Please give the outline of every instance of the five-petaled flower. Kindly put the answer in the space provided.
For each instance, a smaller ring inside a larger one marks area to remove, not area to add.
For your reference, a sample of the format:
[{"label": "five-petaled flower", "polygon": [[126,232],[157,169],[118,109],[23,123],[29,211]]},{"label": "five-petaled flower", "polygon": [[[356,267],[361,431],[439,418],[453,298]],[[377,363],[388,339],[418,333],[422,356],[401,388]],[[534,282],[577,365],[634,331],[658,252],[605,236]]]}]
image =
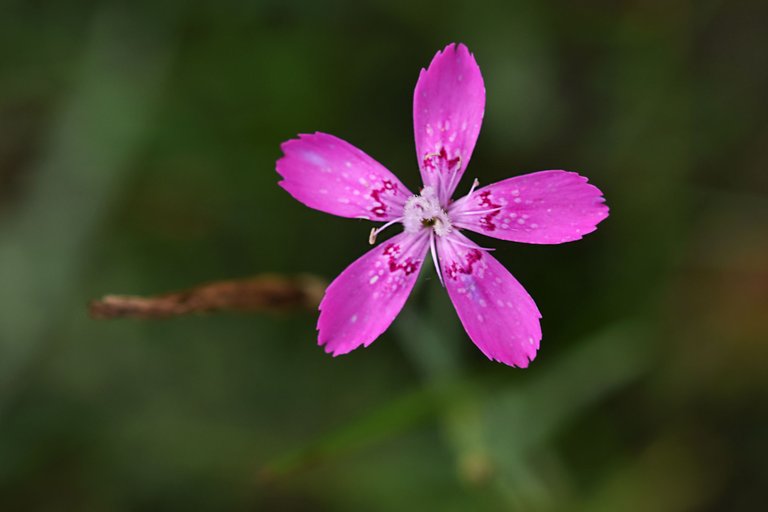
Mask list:
[{"label": "five-petaled flower", "polygon": [[484,115],[485,89],[478,65],[466,46],[452,44],[436,54],[427,70],[422,69],[414,93],[414,128],[418,163],[424,185],[418,195],[413,194],[392,173],[361,150],[336,137],[322,133],[302,135],[281,145],[284,155],[277,163],[277,172],[284,178],[279,184],[296,199],[310,207],[339,216],[386,222],[371,231],[370,242],[374,244],[379,231],[400,222],[405,230],[374,248],[349,266],[330,284],[320,305],[318,342],[335,355],[347,353],[362,345],[367,346],[389,327],[409,296],[426,255],[430,252],[439,278],[447,292],[469,337],[488,358],[523,368],[535,357],[541,337],[540,314],[529,294],[496,259],[461,233],[464,229],[505,240],[538,244],[556,244],[581,239],[609,214],[600,191],[579,174],[558,170],[543,171],[510,178],[478,189],[476,180],[467,195],[456,200],[451,199],[472,155]]}]

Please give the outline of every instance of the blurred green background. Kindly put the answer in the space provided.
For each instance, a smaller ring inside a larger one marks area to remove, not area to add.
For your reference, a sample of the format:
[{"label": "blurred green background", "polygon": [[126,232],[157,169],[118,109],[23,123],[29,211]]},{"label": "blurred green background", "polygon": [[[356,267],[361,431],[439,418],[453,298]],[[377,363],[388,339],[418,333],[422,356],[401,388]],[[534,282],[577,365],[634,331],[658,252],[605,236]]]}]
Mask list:
[{"label": "blurred green background", "polygon": [[[768,486],[768,64],[768,5],[765,1],[414,1],[42,2],[3,0],[0,4],[0,511],[77,510],[570,510],[613,511],[756,510],[764,507]],[[559,246],[538,246],[482,240],[527,288],[543,312],[543,347],[529,370],[516,370],[486,360],[467,338],[428,264],[416,292],[393,327],[372,346],[334,360],[316,346],[315,313],[197,316],[164,321],[89,320],[85,303],[106,293],[154,294],[207,281],[272,272],[333,277],[367,249],[368,222],[339,219],[305,208],[279,188],[274,166],[280,143],[300,132],[327,131],[354,143],[395,172],[413,191],[418,184],[411,119],[412,93],[420,68],[450,41],[464,41],[476,55],[488,94],[485,122],[467,176],[485,182],[552,167],[580,171],[604,191],[612,215],[584,240]]]}]

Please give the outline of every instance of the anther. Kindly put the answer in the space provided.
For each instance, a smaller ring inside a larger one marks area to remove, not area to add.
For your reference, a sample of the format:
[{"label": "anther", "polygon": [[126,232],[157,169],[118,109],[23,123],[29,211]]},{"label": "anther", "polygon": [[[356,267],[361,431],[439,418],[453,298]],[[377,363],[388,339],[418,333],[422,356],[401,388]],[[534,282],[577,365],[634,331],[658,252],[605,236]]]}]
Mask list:
[{"label": "anther", "polygon": [[396,223],[404,221],[402,217],[392,220],[381,226],[377,228],[375,227],[371,229],[369,236],[368,241],[370,245],[374,245],[377,237],[379,233],[388,227]]}]

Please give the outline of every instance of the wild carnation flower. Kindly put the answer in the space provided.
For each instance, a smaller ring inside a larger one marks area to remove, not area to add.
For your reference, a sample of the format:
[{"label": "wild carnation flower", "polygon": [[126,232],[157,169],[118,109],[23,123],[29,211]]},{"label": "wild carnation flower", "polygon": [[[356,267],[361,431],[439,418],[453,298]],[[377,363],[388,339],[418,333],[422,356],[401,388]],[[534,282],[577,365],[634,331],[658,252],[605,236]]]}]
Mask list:
[{"label": "wild carnation flower", "polygon": [[466,46],[452,44],[436,54],[427,70],[421,70],[414,94],[414,126],[417,157],[424,186],[418,195],[409,191],[396,176],[364,152],[332,135],[321,133],[302,135],[281,145],[284,155],[277,163],[277,171],[283,178],[279,185],[299,201],[312,208],[343,217],[367,219],[386,223],[372,230],[369,242],[373,245],[380,231],[399,222],[405,230],[374,248],[345,269],[326,290],[320,309],[318,342],[335,356],[372,343],[392,322],[402,308],[413,287],[428,252],[469,337],[488,358],[523,368],[535,357],[541,337],[540,314],[534,302],[517,280],[487,251],[463,235],[462,229],[501,239],[536,244],[557,244],[579,239],[609,215],[601,191],[578,174],[555,169],[514,177],[478,189],[476,179],[467,195],[456,200],[451,198],[468,164],[480,130],[485,108],[485,88],[478,65]]}]

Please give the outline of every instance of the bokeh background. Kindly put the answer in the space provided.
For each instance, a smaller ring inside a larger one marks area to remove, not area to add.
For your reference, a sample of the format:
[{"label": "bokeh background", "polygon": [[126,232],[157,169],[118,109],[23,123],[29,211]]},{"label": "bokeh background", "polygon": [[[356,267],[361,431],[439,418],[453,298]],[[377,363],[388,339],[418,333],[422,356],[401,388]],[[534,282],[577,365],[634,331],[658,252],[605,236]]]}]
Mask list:
[{"label": "bokeh background", "polygon": [[[768,132],[768,3],[761,1],[415,1],[51,2],[4,0],[0,3],[0,510],[71,510],[556,510],[621,511],[758,510],[768,496]],[[316,346],[314,311],[196,316],[163,321],[94,321],[87,316],[87,300],[108,293],[152,294],[213,280],[271,273],[332,278],[367,249],[368,223],[330,217],[302,206],[278,187],[274,166],[280,143],[300,132],[327,131],[354,143],[394,171],[412,190],[418,186],[411,117],[412,94],[419,69],[452,40],[464,42],[474,52],[484,74],[488,96],[485,123],[467,175],[484,182],[553,167],[580,171],[605,192],[612,215],[584,240],[559,246],[537,246],[482,240],[528,289],[543,312],[543,349],[527,371],[487,361],[467,338],[428,264],[416,292],[391,329],[370,347],[334,360]]]}]

